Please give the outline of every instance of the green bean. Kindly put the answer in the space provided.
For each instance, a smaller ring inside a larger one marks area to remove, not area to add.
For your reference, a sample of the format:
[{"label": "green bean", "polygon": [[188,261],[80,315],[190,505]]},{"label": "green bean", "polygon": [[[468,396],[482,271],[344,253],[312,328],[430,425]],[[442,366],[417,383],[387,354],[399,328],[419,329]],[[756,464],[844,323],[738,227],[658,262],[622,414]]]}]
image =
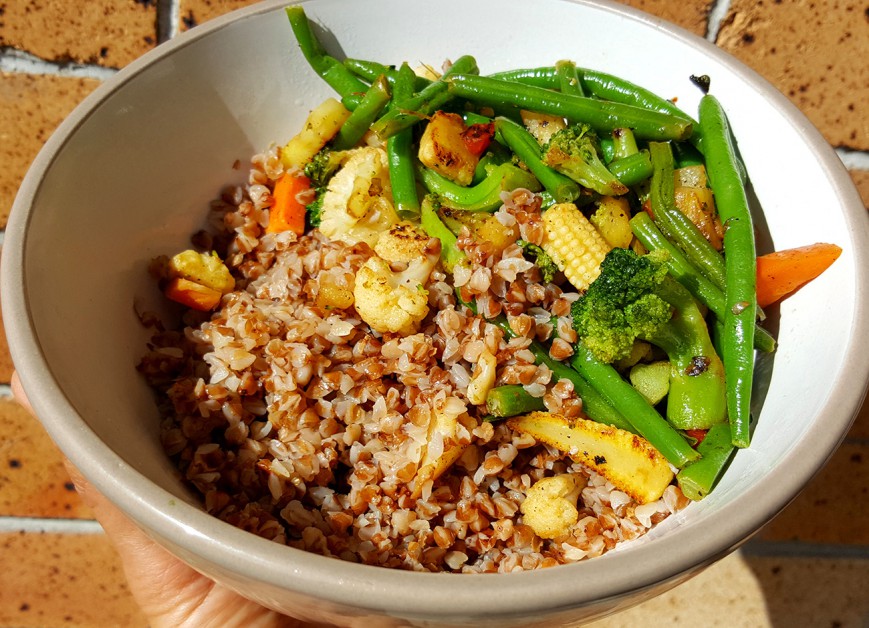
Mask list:
[{"label": "green bean", "polygon": [[555,63],[555,68],[559,83],[559,88],[562,93],[583,96],[587,95],[580,80],[575,63],[569,60],[561,60]]},{"label": "green bean", "polygon": [[668,252],[669,258],[667,265],[670,274],[692,292],[695,297],[718,316],[722,315],[724,311],[724,294],[719,288],[695,268],[682,251],[677,246],[667,239],[648,214],[641,211],[631,218],[630,223],[632,231],[639,241],[649,250],[664,250]]},{"label": "green bean", "polygon": [[600,361],[580,341],[574,344],[575,353],[571,360],[571,366],[611,405],[632,424],[634,430],[651,443],[670,463],[679,468],[699,458],[699,454],[694,450],[680,433],[676,430],[649,404],[647,400],[610,365]]},{"label": "green bean", "polygon": [[614,147],[614,152],[613,159],[615,160],[627,158],[639,152],[635,137],[630,128],[617,128],[612,131],[612,135]]},{"label": "green bean", "polygon": [[718,478],[735,452],[735,448],[731,441],[731,428],[727,422],[718,424],[710,428],[704,438],[696,448],[702,458],[689,464],[679,471],[676,477],[679,486],[685,496],[692,500],[699,500],[709,494]]},{"label": "green bean", "polygon": [[750,405],[754,364],[754,336],[757,307],[756,296],[756,253],[753,223],[740,170],[740,165],[726,114],[716,98],[708,93],[700,100],[699,117],[704,139],[703,145],[710,185],[715,195],[718,212],[725,226],[724,243],[726,270],[724,332],[722,339],[722,357],[728,382],[728,411],[733,444],[738,447],[748,447],[750,440]]},{"label": "green bean", "polygon": [[614,160],[607,165],[608,170],[623,184],[628,187],[636,185],[650,178],[653,172],[652,165],[648,150],[644,150],[623,158]]},{"label": "green bean", "polygon": [[327,54],[321,43],[314,34],[303,7],[299,5],[293,5],[285,9],[292,30],[302,53],[314,71],[341,96],[343,104],[349,109],[353,111],[359,102],[359,95],[367,91],[368,85],[350,72],[335,58]]},{"label": "green bean", "polygon": [[487,116],[474,112],[466,111],[461,113],[463,119],[466,125],[469,126],[476,124],[488,124],[493,122],[493,117]]},{"label": "green bean", "polygon": [[683,119],[625,104],[603,101],[554,91],[520,83],[467,74],[455,74],[446,78],[450,93],[489,106],[511,105],[532,111],[562,116],[576,122],[584,122],[600,133],[608,134],[619,127],[631,127],[638,138],[657,140],[686,139],[692,133],[692,124]]},{"label": "green bean", "polygon": [[465,253],[457,248],[457,237],[444,223],[438,214],[439,207],[435,199],[428,195],[422,200],[420,214],[420,226],[429,237],[436,238],[441,242],[440,256],[442,264],[447,272],[452,273],[456,265],[464,264],[467,259]]},{"label": "green bean", "polygon": [[488,393],[486,399],[487,411],[493,416],[502,418],[515,416],[538,410],[544,410],[545,406],[542,397],[535,397],[528,393],[522,385],[503,385],[492,388]]},{"label": "green bean", "polygon": [[373,82],[358,105],[344,123],[331,143],[335,150],[346,150],[356,146],[375,119],[386,106],[391,97],[389,87],[385,77],[381,76]]},{"label": "green bean", "polygon": [[414,96],[398,103],[372,125],[372,130],[383,140],[403,129],[409,128],[421,120],[432,114],[451,100],[453,96],[448,90],[446,79],[456,73],[468,73],[472,75],[478,71],[476,60],[471,56],[466,55],[457,59],[439,80],[432,82]]},{"label": "green bean", "polygon": [[668,143],[650,142],[649,146],[653,168],[652,183],[650,192],[651,210],[654,221],[666,237],[684,251],[690,261],[711,281],[721,290],[725,286],[725,265],[724,260],[689,218],[675,207],[674,161],[671,147]]},{"label": "green bean", "polygon": [[580,195],[580,189],[577,183],[546,165],[542,160],[542,150],[536,139],[522,126],[512,121],[499,116],[495,121],[496,132],[503,141],[519,158],[528,168],[557,202],[572,202]]},{"label": "green bean", "polygon": [[[420,214],[420,205],[416,182],[415,167],[415,157],[413,149],[413,129],[407,128],[387,138],[386,147],[390,181],[395,209],[401,219],[413,218]],[[397,72],[393,87],[394,100],[403,100],[410,97],[413,92],[413,72],[409,65],[404,63]]]},{"label": "green bean", "polygon": [[[666,250],[669,254],[668,269],[671,275],[691,292],[694,297],[712,311],[718,319],[723,320],[725,309],[724,293],[693,266],[681,250],[666,238],[657,227],[647,213],[639,212],[630,221],[632,231],[639,241],[649,250]],[[755,348],[765,352],[775,351],[776,341],[763,327],[757,326],[754,339]]]},{"label": "green bean", "polygon": [[[379,76],[385,76],[393,88],[399,76],[399,69],[374,61],[364,60],[352,58],[345,58],[343,64],[346,68],[356,75],[369,82],[373,82]],[[417,75],[411,70],[413,74],[413,82],[412,89],[414,93],[423,89],[432,82],[430,79]]]},{"label": "green bean", "polygon": [[469,187],[461,186],[430,169],[418,164],[416,169],[418,177],[429,192],[438,196],[445,207],[469,211],[493,212],[502,206],[501,192],[522,188],[535,192],[541,188],[539,181],[531,174],[509,163],[504,163],[494,168],[490,174],[479,184]]},{"label": "green bean", "polygon": [[609,165],[615,157],[615,145],[611,136],[599,137],[599,145],[602,159],[606,165]]},{"label": "green bean", "polygon": [[[574,369],[569,366],[550,357],[548,350],[540,342],[532,341],[528,347],[534,356],[536,365],[544,365],[552,371],[554,379],[559,380],[564,379],[571,382],[576,393],[582,401],[584,413],[593,420],[604,425],[610,425],[633,433],[637,433],[630,422]],[[511,338],[517,337],[504,315],[499,315],[489,321],[504,331],[507,336]]]},{"label": "green bean", "polygon": [[[696,125],[695,121],[672,102],[647,89],[620,77],[586,68],[576,68],[584,93],[603,99],[636,106],[681,118]],[[556,67],[550,66],[511,70],[487,75],[492,78],[514,81],[538,87],[550,89],[559,89],[560,81]]]},{"label": "green bean", "polygon": [[673,116],[690,122],[696,128],[696,121],[676,106],[672,101],[665,99],[651,91],[625,79],[606,73],[589,69],[579,68],[578,70],[583,86],[587,93],[602,99],[633,105]]},{"label": "green bean", "polygon": [[675,142],[672,146],[675,163],[674,167],[678,169],[690,166],[705,165],[703,155],[691,144],[687,142]]},{"label": "green bean", "polygon": [[495,73],[486,76],[499,80],[513,81],[525,84],[548,89],[559,89],[560,85],[558,74],[554,66],[540,66],[542,67],[514,69]]}]

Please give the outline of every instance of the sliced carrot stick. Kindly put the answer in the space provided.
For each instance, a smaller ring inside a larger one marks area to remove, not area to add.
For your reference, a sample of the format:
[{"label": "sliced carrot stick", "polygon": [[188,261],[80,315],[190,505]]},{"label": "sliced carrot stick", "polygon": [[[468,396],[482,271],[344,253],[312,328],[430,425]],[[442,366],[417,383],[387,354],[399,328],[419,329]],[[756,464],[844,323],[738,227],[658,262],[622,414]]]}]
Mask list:
[{"label": "sliced carrot stick", "polygon": [[289,172],[281,176],[276,183],[273,192],[274,205],[270,208],[269,221],[266,229],[266,233],[275,233],[289,230],[301,236],[305,230],[306,205],[298,199],[300,194],[310,189],[311,185],[309,179],[303,175]]},{"label": "sliced carrot stick", "polygon": [[221,292],[187,279],[178,277],[171,280],[167,285],[164,291],[165,296],[174,301],[191,308],[202,311],[208,311],[214,309],[220,302],[222,296]]},{"label": "sliced carrot stick", "polygon": [[757,302],[760,307],[765,307],[777,301],[818,276],[823,272],[838,258],[842,251],[838,245],[826,243],[816,243],[809,245],[770,253],[757,258]]}]

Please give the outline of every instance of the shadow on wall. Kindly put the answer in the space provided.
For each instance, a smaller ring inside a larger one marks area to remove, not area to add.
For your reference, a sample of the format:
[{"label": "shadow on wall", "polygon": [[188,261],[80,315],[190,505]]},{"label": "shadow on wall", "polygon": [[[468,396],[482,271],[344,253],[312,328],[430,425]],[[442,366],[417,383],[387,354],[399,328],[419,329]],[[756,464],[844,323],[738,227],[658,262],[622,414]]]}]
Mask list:
[{"label": "shadow on wall", "polygon": [[749,542],[742,550],[742,557],[746,565],[751,569],[764,596],[769,625],[778,628],[792,628],[796,626],[819,626],[843,628],[849,627],[864,628],[869,614],[869,561],[857,558],[851,559],[806,556],[804,550],[799,557],[790,557],[780,548],[770,549],[766,543]]}]

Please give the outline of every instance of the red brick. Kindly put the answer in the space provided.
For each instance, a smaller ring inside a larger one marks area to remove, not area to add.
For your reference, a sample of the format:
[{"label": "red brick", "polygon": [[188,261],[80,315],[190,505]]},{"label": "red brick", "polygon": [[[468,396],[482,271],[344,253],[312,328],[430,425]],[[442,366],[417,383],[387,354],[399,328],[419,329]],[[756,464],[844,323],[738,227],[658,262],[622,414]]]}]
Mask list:
[{"label": "red brick", "polygon": [[2,21],[0,25],[0,46],[19,49],[42,59],[63,63],[68,61],[112,67],[122,67],[156,45],[156,2],[131,0],[90,0],[74,3],[51,0],[7,0],[3,5]]}]

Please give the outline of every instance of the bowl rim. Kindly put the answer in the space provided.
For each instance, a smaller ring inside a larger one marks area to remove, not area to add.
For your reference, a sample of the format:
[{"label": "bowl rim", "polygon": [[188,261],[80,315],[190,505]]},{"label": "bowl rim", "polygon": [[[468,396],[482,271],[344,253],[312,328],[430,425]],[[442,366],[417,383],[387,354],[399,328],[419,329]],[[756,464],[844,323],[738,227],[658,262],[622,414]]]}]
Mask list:
[{"label": "bowl rim", "polygon": [[[177,36],[146,53],[98,86],[61,124],[37,156],[20,187],[6,230],[0,270],[3,309],[12,357],[29,398],[49,434],[77,468],[113,503],[150,533],[230,573],[279,588],[285,588],[340,605],[418,616],[469,615],[485,612],[488,618],[570,608],[643,590],[705,567],[738,547],[798,495],[803,486],[823,467],[845,436],[865,397],[869,371],[869,314],[859,304],[867,301],[869,258],[869,221],[852,181],[834,151],[800,111],[761,76],[713,44],[679,27],[629,7],[606,1],[582,0],[553,0],[613,13],[648,25],[685,44],[697,47],[754,89],[767,93],[783,117],[818,155],[818,162],[842,203],[844,218],[858,246],[853,250],[858,281],[852,336],[858,339],[844,357],[843,370],[855,376],[835,382],[825,406],[836,428],[814,425],[786,456],[802,462],[794,468],[777,465],[762,488],[755,484],[721,510],[719,517],[728,519],[728,533],[709,534],[714,522],[701,522],[677,535],[667,534],[648,545],[557,568],[505,575],[463,575],[408,572],[354,564],[286,547],[275,552],[275,544],[238,529],[184,503],[140,474],[104,444],[75,410],[51,375],[51,368],[41,350],[28,306],[24,262],[31,208],[44,177],[67,140],[101,103],[147,68],[176,51],[213,34],[242,19],[274,11],[290,3],[280,0],[270,0],[229,13]],[[582,586],[563,586],[567,575]],[[852,385],[855,379],[864,383],[863,388]],[[765,506],[745,508],[754,501]]]}]

